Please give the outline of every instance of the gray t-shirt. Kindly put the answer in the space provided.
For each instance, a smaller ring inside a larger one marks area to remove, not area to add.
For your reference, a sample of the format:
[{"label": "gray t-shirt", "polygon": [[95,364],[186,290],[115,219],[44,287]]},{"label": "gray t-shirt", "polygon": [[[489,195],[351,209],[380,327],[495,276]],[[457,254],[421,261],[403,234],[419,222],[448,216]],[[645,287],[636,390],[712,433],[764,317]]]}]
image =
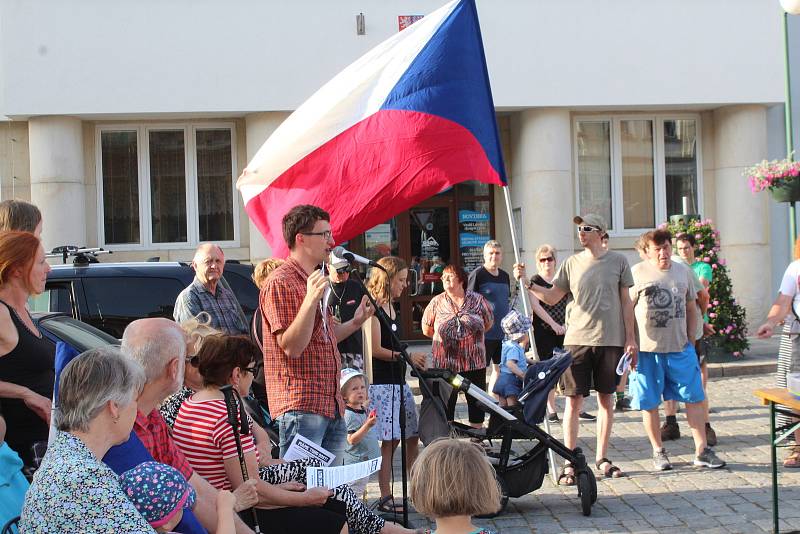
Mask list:
[{"label": "gray t-shirt", "polygon": [[[381,455],[378,443],[376,428],[373,426],[358,444],[347,444],[344,456],[345,464],[350,464],[368,460],[379,457]],[[357,410],[346,406],[344,417],[348,434],[354,433],[360,429],[367,420],[368,414],[366,410]]]},{"label": "gray t-shirt", "polygon": [[566,316],[566,333],[563,345],[604,346],[624,347],[625,334],[620,297],[620,289],[632,287],[633,280],[627,259],[622,254],[609,250],[602,257],[595,259],[586,252],[577,253],[567,259],[558,270],[552,284],[572,295],[572,301],[567,305]]},{"label": "gray t-shirt", "polygon": [[638,329],[640,351],[665,353],[682,351],[688,342],[686,318],[686,302],[695,300],[696,294],[687,266],[672,261],[669,270],[662,270],[649,262],[641,262],[633,267],[634,287],[630,290],[635,303],[634,310]]}]

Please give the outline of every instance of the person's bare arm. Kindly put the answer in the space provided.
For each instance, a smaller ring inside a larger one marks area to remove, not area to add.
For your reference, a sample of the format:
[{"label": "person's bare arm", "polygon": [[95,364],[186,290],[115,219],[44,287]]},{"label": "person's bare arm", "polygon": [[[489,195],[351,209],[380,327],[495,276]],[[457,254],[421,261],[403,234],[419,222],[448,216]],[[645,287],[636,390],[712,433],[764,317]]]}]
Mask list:
[{"label": "person's bare arm", "polygon": [[538,298],[531,298],[530,300],[532,309],[534,314],[551,327],[557,335],[564,335],[565,331],[565,326],[557,323],[542,306]]},{"label": "person's bare arm", "polygon": [[700,310],[701,317],[706,311],[709,305],[710,301],[710,295],[707,289],[705,288],[702,290],[697,292],[696,297],[696,303]]},{"label": "person's bare arm", "polygon": [[[217,527],[218,521],[216,509],[217,490],[212,486],[201,476],[194,472],[188,481],[196,491],[196,504],[193,510],[198,520],[201,524],[209,533],[213,533]],[[253,534],[253,531],[234,513],[234,520],[237,534]]]},{"label": "person's bare arm", "polygon": [[792,300],[791,296],[780,293],[774,302],[769,311],[766,322],[759,327],[756,335],[760,338],[767,338],[772,336],[777,325],[784,321],[785,317],[789,314]]},{"label": "person's bare arm", "polygon": [[515,360],[509,359],[506,363],[507,367],[512,371],[512,373],[521,379],[524,379],[525,373],[520,369]]},{"label": "person's bare arm", "polygon": [[698,319],[702,320],[702,316],[699,316],[697,306],[695,305],[693,300],[687,300],[686,305],[686,325],[688,342],[694,345],[695,337],[696,322]]},{"label": "person's bare arm", "polygon": [[377,416],[373,413],[370,413],[367,418],[367,419],[358,430],[352,433],[347,433],[347,440],[348,444],[353,445],[360,443],[369,432],[370,430],[375,424],[377,420]]},{"label": "person's bare arm", "polygon": [[636,342],[635,325],[635,320],[633,306],[633,302],[630,295],[629,288],[620,285],[619,291],[619,295],[622,311],[625,334],[625,352],[631,353],[631,366],[635,368],[638,358],[638,346]]},{"label": "person's bare arm", "polygon": [[322,298],[328,282],[319,270],[315,270],[308,276],[306,293],[296,317],[286,329],[277,335],[278,344],[290,358],[298,358],[309,344],[313,332],[317,309]]},{"label": "person's bare arm", "polygon": [[522,282],[523,287],[527,287],[532,298],[536,298],[549,305],[554,305],[560,301],[568,292],[554,285],[549,288],[534,283],[528,284],[527,278],[524,265],[520,264],[514,264],[513,273],[515,279]]}]

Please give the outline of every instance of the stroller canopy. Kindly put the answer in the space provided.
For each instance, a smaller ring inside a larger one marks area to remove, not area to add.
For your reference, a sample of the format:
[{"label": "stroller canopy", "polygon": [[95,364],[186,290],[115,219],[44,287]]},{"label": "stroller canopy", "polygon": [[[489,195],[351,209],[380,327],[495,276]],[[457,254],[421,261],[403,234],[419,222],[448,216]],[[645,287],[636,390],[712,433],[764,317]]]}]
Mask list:
[{"label": "stroller canopy", "polygon": [[555,385],[559,378],[572,363],[572,357],[570,352],[555,348],[552,358],[534,363],[527,368],[523,385],[519,398],[523,405],[523,413],[526,422],[531,425],[537,425],[542,422],[546,409],[547,398],[550,391]]}]

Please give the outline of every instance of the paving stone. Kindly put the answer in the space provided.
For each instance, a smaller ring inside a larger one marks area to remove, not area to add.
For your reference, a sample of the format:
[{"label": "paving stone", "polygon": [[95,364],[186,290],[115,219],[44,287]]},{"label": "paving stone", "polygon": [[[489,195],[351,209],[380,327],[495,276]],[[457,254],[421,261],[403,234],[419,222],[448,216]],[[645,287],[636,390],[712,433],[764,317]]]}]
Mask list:
[{"label": "paving stone", "polygon": [[[554,534],[568,532],[617,532],[678,534],[684,532],[697,532],[706,534],[772,532],[770,455],[768,442],[769,420],[767,407],[761,407],[751,391],[758,388],[773,386],[773,375],[713,378],[709,383],[709,396],[714,412],[711,419],[720,443],[714,450],[730,464],[719,471],[692,467],[694,448],[683,410],[677,417],[683,437],[665,444],[675,468],[671,472],[655,473],[651,471],[651,447],[644,434],[639,412],[615,413],[615,422],[607,455],[630,476],[618,479],[597,479],[598,499],[589,518],[582,516],[576,488],[554,486],[548,475],[539,489],[518,499],[511,499],[505,513],[492,520],[483,520],[477,523],[507,533],[535,532],[539,534]],[[780,509],[782,530],[800,529],[800,470],[780,469]],[[594,473],[595,424],[581,423],[579,441]],[[379,496],[377,482],[369,483],[369,503]],[[435,526],[417,514],[413,514],[415,527]],[[456,418],[466,419],[466,407],[461,397],[456,412]],[[596,398],[586,398],[586,411],[597,413]],[[561,427],[553,425],[550,430],[557,439],[561,439]],[[521,442],[515,442],[514,449],[520,452],[525,450]],[[399,482],[392,488],[395,495],[402,493]],[[395,458],[395,473],[399,475],[399,454]],[[558,399],[559,407],[563,410],[563,399]]]}]

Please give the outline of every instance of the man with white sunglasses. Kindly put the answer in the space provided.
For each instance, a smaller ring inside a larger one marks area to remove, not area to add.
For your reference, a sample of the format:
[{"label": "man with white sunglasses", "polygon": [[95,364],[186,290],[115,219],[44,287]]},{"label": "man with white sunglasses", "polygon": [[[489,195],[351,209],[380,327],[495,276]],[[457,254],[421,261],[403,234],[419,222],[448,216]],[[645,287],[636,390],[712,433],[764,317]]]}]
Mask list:
[{"label": "man with white sunglasses", "polygon": [[[572,367],[561,376],[561,388],[567,400],[564,416],[564,443],[570,450],[577,446],[579,415],[582,410],[584,398],[588,396],[592,387],[597,391],[598,403],[596,465],[604,477],[615,478],[624,476],[623,471],[606,457],[614,417],[614,396],[616,388],[616,369],[623,352],[631,353],[631,364],[635,367],[638,349],[635,337],[633,308],[629,292],[633,280],[627,259],[621,254],[602,247],[602,238],[609,231],[605,219],[595,213],[574,217],[573,221],[577,226],[579,241],[585,249],[568,258],[557,271],[551,289],[533,283],[529,289],[536,297],[548,304],[555,304],[566,294],[573,296],[567,307],[566,329],[564,347],[573,354]],[[574,467],[567,462],[559,475],[559,485],[575,485]],[[524,278],[524,270],[515,265],[515,276]]]}]

